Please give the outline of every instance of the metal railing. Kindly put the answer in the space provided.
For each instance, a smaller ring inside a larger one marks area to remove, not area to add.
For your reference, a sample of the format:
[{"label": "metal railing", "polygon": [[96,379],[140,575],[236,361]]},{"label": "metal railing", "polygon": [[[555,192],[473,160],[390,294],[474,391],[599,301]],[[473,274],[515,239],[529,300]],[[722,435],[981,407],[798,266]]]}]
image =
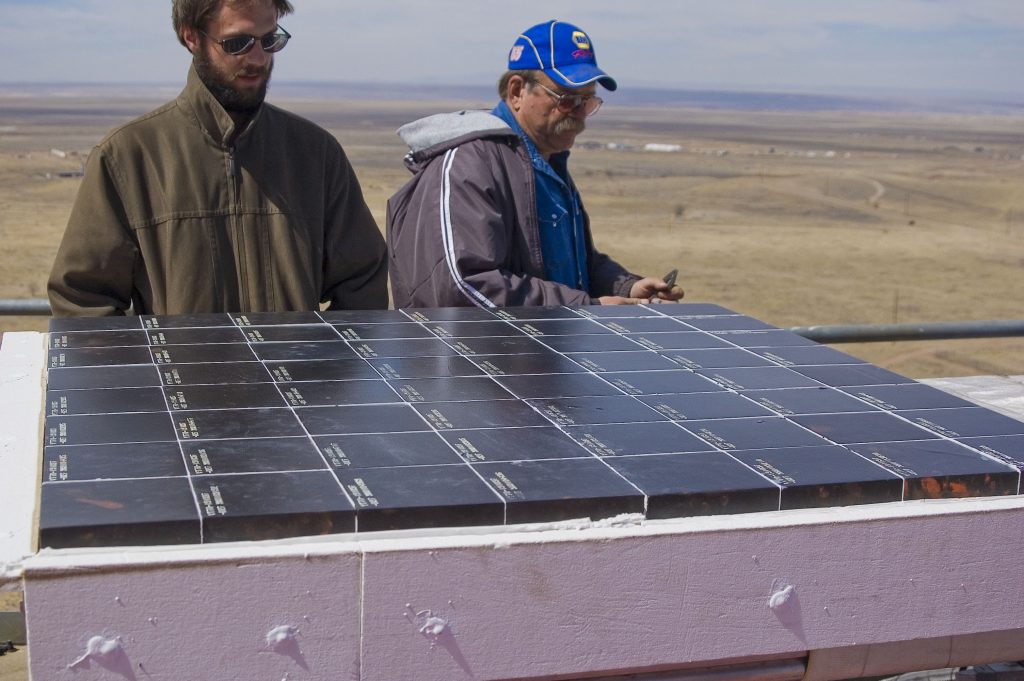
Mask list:
[{"label": "metal railing", "polygon": [[[1024,320],[989,320],[985,321],[844,325],[819,325],[788,328],[791,332],[821,343],[853,343],[987,338],[1024,336]],[[47,299],[0,299],[0,316],[48,316],[51,312]]]},{"label": "metal railing", "polygon": [[0,315],[11,316],[49,316],[51,313],[49,302],[45,299],[0,299]]},{"label": "metal railing", "polygon": [[825,325],[789,328],[792,332],[812,340],[823,343],[858,343],[871,342],[990,338],[1024,336],[1024,320],[990,320],[984,321],[884,324],[846,325]]}]

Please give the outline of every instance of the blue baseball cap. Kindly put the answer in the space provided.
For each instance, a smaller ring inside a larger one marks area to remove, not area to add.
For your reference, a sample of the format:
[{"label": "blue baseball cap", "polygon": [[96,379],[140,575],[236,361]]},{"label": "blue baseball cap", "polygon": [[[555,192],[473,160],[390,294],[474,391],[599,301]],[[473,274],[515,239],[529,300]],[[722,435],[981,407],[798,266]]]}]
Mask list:
[{"label": "blue baseball cap", "polygon": [[611,92],[617,89],[617,82],[597,66],[593,45],[589,35],[577,26],[556,20],[550,20],[527,29],[516,40],[509,54],[508,70],[541,70],[556,83],[566,88],[579,88],[596,81]]}]

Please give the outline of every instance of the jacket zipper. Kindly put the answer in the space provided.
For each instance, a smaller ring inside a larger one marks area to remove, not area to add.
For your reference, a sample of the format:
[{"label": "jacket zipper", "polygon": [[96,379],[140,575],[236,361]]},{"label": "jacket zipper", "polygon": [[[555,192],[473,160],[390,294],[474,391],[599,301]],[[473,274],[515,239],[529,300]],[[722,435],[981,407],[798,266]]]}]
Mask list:
[{"label": "jacket zipper", "polygon": [[228,177],[231,189],[231,220],[237,239],[236,243],[238,244],[236,252],[240,297],[239,304],[241,312],[249,309],[249,297],[245,255],[246,251],[245,233],[242,221],[239,216],[239,208],[240,180],[235,155],[235,146],[231,145],[227,147],[228,161]]}]

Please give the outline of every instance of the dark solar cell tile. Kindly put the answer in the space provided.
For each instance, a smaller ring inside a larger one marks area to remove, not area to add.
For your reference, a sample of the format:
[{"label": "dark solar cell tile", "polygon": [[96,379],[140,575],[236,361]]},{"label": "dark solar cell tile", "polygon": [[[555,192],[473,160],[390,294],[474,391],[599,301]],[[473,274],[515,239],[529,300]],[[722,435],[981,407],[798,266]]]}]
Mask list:
[{"label": "dark solar cell tile", "polygon": [[281,327],[293,325],[314,325],[324,323],[317,312],[310,311],[303,312],[290,312],[286,313],[274,312],[260,312],[234,313],[230,315],[236,325],[242,327]]},{"label": "dark solar cell tile", "polygon": [[322,454],[333,467],[339,469],[355,469],[454,464],[463,463],[458,455],[438,434],[431,432],[409,432],[365,435],[335,435],[314,438]]},{"label": "dark solar cell tile", "polygon": [[128,347],[93,348],[50,350],[48,354],[48,368],[52,369],[72,367],[152,364],[153,360],[148,347],[144,346],[130,346]]},{"label": "dark solar cell tile", "polygon": [[903,492],[903,479],[840,446],[822,446],[753,450],[729,452],[734,456],[782,488],[781,509],[814,508],[901,501]]},{"label": "dark solar cell tile", "polygon": [[113,366],[78,368],[51,369],[47,371],[47,388],[51,390],[90,389],[156,386],[160,385],[160,374],[154,365],[130,365],[128,366]]},{"label": "dark solar cell tile", "polygon": [[870,442],[887,442],[929,439],[936,437],[931,433],[891,414],[883,412],[872,412],[868,413],[855,413],[802,415],[790,417],[793,421],[838,444],[844,444]]},{"label": "dark solar cell tile", "polygon": [[48,330],[51,334],[56,333],[90,331],[138,330],[143,328],[141,318],[135,316],[107,317],[50,317],[48,324]]},{"label": "dark solar cell tile", "polygon": [[579,314],[586,317],[603,318],[628,318],[649,317],[657,315],[651,308],[645,305],[591,305],[582,307],[577,310]]},{"label": "dark solar cell tile", "polygon": [[821,386],[814,388],[803,388],[759,390],[743,391],[743,395],[782,415],[837,413],[844,412],[865,412],[876,411],[875,407],[833,388]]},{"label": "dark solar cell tile", "polygon": [[622,395],[621,391],[595,375],[584,373],[564,374],[501,376],[494,379],[518,398],[542,398],[577,397],[607,395]]},{"label": "dark solar cell tile", "polygon": [[348,340],[407,339],[414,338],[434,338],[428,329],[421,325],[407,320],[400,323],[360,324],[337,324],[333,326],[341,336]]},{"label": "dark solar cell tile", "polygon": [[202,440],[182,442],[181,447],[191,475],[275,472],[327,469],[326,463],[308,437],[274,437],[269,438],[215,440]]},{"label": "dark solar cell tile", "polygon": [[147,333],[141,330],[76,332],[50,333],[48,339],[48,344],[51,349],[82,348],[98,348],[149,345],[149,341]]},{"label": "dark solar cell tile", "polygon": [[304,382],[280,386],[285,399],[289,405],[294,407],[392,403],[402,402],[402,398],[383,380],[355,380],[353,381],[338,381]]},{"label": "dark solar cell tile", "polygon": [[351,343],[354,350],[361,356],[368,359],[373,358],[414,358],[447,356],[457,354],[455,350],[440,339],[432,338],[414,339],[363,341],[355,341]]},{"label": "dark solar cell tile", "polygon": [[689,317],[685,320],[687,324],[701,330],[710,331],[767,330],[777,328],[772,325],[745,315],[721,315],[719,316],[697,317]]},{"label": "dark solar cell tile", "polygon": [[331,324],[390,323],[409,322],[409,317],[397,310],[328,310],[320,313],[321,317],[327,322]]},{"label": "dark solar cell tile", "polygon": [[802,366],[794,367],[794,370],[827,385],[839,387],[899,384],[915,383],[912,380],[876,366],[867,364],[859,365],[811,366]]},{"label": "dark solar cell tile", "polygon": [[772,362],[751,352],[739,349],[729,348],[725,349],[700,349],[664,351],[660,354],[675,363],[691,369],[709,369],[749,367],[774,366]]},{"label": "dark solar cell tile", "polygon": [[144,328],[151,329],[163,329],[217,327],[231,327],[235,324],[228,314],[209,314],[193,314],[158,316],[145,315],[141,317]]},{"label": "dark solar cell tile", "polygon": [[483,371],[465,358],[460,356],[447,356],[445,357],[423,357],[380,359],[369,360],[369,364],[386,379],[438,378],[482,375]]},{"label": "dark solar cell tile", "polygon": [[846,387],[844,391],[886,410],[947,408],[977,406],[972,403],[935,388],[919,383],[906,383],[898,385],[853,387]]},{"label": "dark solar cell tile", "polygon": [[649,349],[658,351],[663,350],[680,350],[699,349],[732,348],[728,343],[713,335],[700,332],[692,331],[690,332],[662,333],[628,334],[628,338]]},{"label": "dark solar cell tile", "polygon": [[[862,360],[829,347],[820,345],[803,345],[801,346],[752,348],[752,351],[784,366],[830,365],[863,364]],[[726,337],[731,339],[731,335]]]},{"label": "dark solar cell tile", "polygon": [[540,319],[515,322],[515,326],[530,336],[561,336],[590,334],[613,333],[610,329],[592,320],[577,317],[573,319]]},{"label": "dark solar cell tile", "polygon": [[466,462],[500,461],[592,457],[590,453],[555,427],[534,427],[532,428],[506,428],[446,431],[441,434]]},{"label": "dark solar cell tile", "polygon": [[282,361],[311,360],[334,360],[338,359],[357,360],[359,356],[348,343],[340,340],[317,342],[266,342],[252,345],[252,350],[259,359],[269,362]]},{"label": "dark solar cell tile", "polygon": [[241,384],[221,384],[175,387],[166,387],[162,390],[166,395],[167,404],[173,410],[194,410],[237,409],[267,407],[284,407],[286,403],[273,383],[245,383]]},{"label": "dark solar cell tile", "polygon": [[953,438],[962,437],[1013,435],[1024,434],[1024,422],[980,407],[964,407],[922,410],[899,411],[898,414],[931,431]]},{"label": "dark solar cell tile", "polygon": [[423,403],[414,403],[413,407],[437,430],[506,427],[537,426],[547,425],[545,419],[526,404],[517,400],[494,400],[494,401]]},{"label": "dark solar cell tile", "polygon": [[720,451],[693,453],[619,457],[608,459],[607,463],[647,495],[647,518],[652,519],[757,512],[779,510],[780,488]]},{"label": "dark solar cell tile", "polygon": [[109,444],[68,446],[49,446],[44,448],[43,482],[52,482],[185,476],[186,470],[178,444],[173,442]]},{"label": "dark solar cell tile", "polygon": [[213,439],[241,439],[270,437],[299,436],[305,434],[290,408],[260,408],[258,409],[230,409],[199,411],[183,411],[172,414],[180,440]]},{"label": "dark solar cell tile", "polygon": [[965,438],[959,438],[960,442],[977,450],[1005,464],[1024,471],[1024,435],[1011,435],[1009,436],[992,436]]},{"label": "dark solar cell tile", "polygon": [[497,319],[495,314],[483,308],[419,308],[415,309],[405,309],[401,311],[414,321],[427,322],[450,321],[485,321]]},{"label": "dark solar cell tile", "polygon": [[712,381],[689,370],[683,369],[672,369],[668,370],[624,372],[601,374],[603,378],[627,394],[638,395],[673,394],[724,391],[722,387]]},{"label": "dark solar cell tile", "polygon": [[427,328],[437,336],[451,338],[501,337],[505,336],[523,336],[522,331],[506,321],[493,320],[487,321],[442,321],[426,324]]},{"label": "dark solar cell tile", "polygon": [[625,337],[617,334],[586,334],[584,335],[562,336],[545,336],[539,339],[544,345],[556,351],[565,353],[580,352],[640,351],[641,347],[636,343]]},{"label": "dark solar cell tile", "polygon": [[560,306],[528,306],[526,307],[515,307],[503,308],[494,310],[494,314],[499,318],[511,320],[542,320],[573,319],[580,318],[581,314],[576,310]]},{"label": "dark solar cell tile", "polygon": [[583,518],[598,520],[623,514],[644,512],[644,495],[596,458],[479,463],[471,465],[506,502],[506,523],[511,524],[556,521]]},{"label": "dark solar cell tile", "polygon": [[652,352],[639,350],[627,352],[608,352],[578,353],[567,355],[573,360],[589,370],[597,372],[618,372],[664,370],[674,368],[675,364],[670,360]]},{"label": "dark solar cell tile", "polygon": [[715,304],[701,303],[681,303],[674,305],[660,305],[654,310],[660,314],[683,318],[694,317],[729,315],[736,315],[736,313],[726,308]]},{"label": "dark solar cell tile", "polygon": [[606,396],[528,400],[531,404],[553,422],[563,426],[591,424],[647,422],[665,420],[663,416],[632,397],[620,395],[621,396]]},{"label": "dark solar cell tile", "polygon": [[469,358],[485,372],[491,375],[550,374],[557,373],[578,373],[586,371],[580,365],[556,353],[548,351],[539,353],[512,355],[476,355]]},{"label": "dark solar cell tile", "polygon": [[175,441],[174,430],[171,418],[167,413],[135,413],[131,414],[75,415],[47,417],[45,421],[46,445],[72,445]]},{"label": "dark solar cell tile", "polygon": [[766,447],[790,447],[819,446],[829,443],[816,435],[780,417],[754,418],[724,419],[678,422],[689,431],[716,447],[727,450],[742,449],[758,449]]},{"label": "dark solar cell tile", "polygon": [[671,422],[650,422],[648,423],[588,425],[564,428],[566,433],[596,456],[605,457],[665,453],[705,451],[713,449],[705,442]]},{"label": "dark solar cell tile", "polygon": [[751,331],[715,332],[717,337],[739,347],[754,349],[794,347],[813,347],[817,345],[814,341],[785,330],[749,330]]},{"label": "dark solar cell tile", "polygon": [[386,405],[360,405],[329,407],[313,407],[299,408],[295,410],[302,423],[311,435],[355,434],[368,433],[392,433],[430,430],[429,426],[415,411],[405,404]]},{"label": "dark solar cell tile", "polygon": [[142,388],[115,388],[95,390],[48,391],[46,399],[46,416],[54,416],[73,414],[98,414],[140,412],[166,412],[167,406],[158,387],[144,387]]},{"label": "dark solar cell tile", "polygon": [[179,345],[156,347],[152,348],[152,361],[158,364],[205,363],[227,363],[253,361],[255,356],[247,343],[233,344],[201,345]]},{"label": "dark solar cell tile", "polygon": [[358,532],[420,528],[491,525],[501,525],[504,519],[504,506],[500,498],[465,464],[452,465],[384,468],[342,471],[337,474],[358,508]]},{"label": "dark solar cell tile", "polygon": [[744,398],[734,393],[724,391],[711,393],[672,394],[652,396],[643,396],[636,398],[672,420],[690,420],[751,417],[756,416],[773,416],[772,412],[750,400]]},{"label": "dark solar cell tile", "polygon": [[204,543],[231,541],[248,541],[353,532],[355,528],[355,511],[333,475],[328,471],[294,472],[204,476],[194,479],[195,490],[202,518]]},{"label": "dark solar cell tile", "polygon": [[241,343],[246,341],[244,334],[237,327],[213,327],[207,328],[168,329],[152,330],[148,331],[149,343],[154,346],[179,345],[198,345],[232,343]]},{"label": "dark solar cell tile", "polygon": [[250,361],[246,362],[211,364],[188,364],[166,365],[159,367],[159,376],[162,380],[164,385],[171,386],[213,384],[230,384],[271,382],[273,379],[266,366],[259,362]]},{"label": "dark solar cell tile", "polygon": [[324,342],[340,340],[339,334],[331,326],[324,324],[310,324],[306,325],[256,326],[244,328],[245,337],[249,343],[277,342]]},{"label": "dark solar cell tile", "polygon": [[698,373],[725,387],[737,390],[751,390],[773,388],[782,388],[817,387],[821,384],[815,381],[784,367],[763,367],[723,368],[698,370]]},{"label": "dark solar cell tile", "polygon": [[538,353],[548,350],[540,342],[530,337],[522,336],[511,336],[507,337],[495,337],[451,339],[446,341],[460,353],[465,355],[518,354]]},{"label": "dark solar cell tile", "polygon": [[389,382],[407,402],[439,402],[508,399],[513,396],[489,377],[481,376],[465,377],[434,378],[422,379],[393,379]]},{"label": "dark solar cell tile", "polygon": [[200,523],[188,479],[183,477],[55,483],[46,483],[41,488],[40,544],[42,548],[125,546],[178,544],[195,544],[200,542]]},{"label": "dark solar cell tile", "polygon": [[1014,494],[1018,493],[1020,471],[991,459],[947,439],[909,442],[891,442],[851,445],[849,448],[887,470],[904,478],[904,499],[952,498]]},{"label": "dark solar cell tile", "polygon": [[618,319],[604,319],[598,320],[604,325],[617,332],[624,334],[644,334],[678,332],[698,333],[691,327],[675,318],[658,316]]},{"label": "dark solar cell tile", "polygon": [[376,379],[380,377],[374,368],[361,359],[334,359],[330,360],[267,361],[266,367],[275,382],[289,382],[370,379]]}]

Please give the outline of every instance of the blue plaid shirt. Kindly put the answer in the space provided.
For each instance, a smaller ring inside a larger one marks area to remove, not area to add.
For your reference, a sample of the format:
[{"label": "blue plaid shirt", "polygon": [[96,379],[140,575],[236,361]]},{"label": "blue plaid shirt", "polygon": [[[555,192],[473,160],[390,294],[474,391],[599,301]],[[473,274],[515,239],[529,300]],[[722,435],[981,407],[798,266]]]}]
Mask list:
[{"label": "blue plaid shirt", "polygon": [[533,166],[536,190],[537,212],[546,279],[583,291],[589,291],[589,283],[583,213],[579,195],[569,175],[567,167],[569,151],[553,154],[549,162],[542,157],[533,142],[520,126],[503,100],[492,110],[493,114],[507,123],[523,141]]}]

